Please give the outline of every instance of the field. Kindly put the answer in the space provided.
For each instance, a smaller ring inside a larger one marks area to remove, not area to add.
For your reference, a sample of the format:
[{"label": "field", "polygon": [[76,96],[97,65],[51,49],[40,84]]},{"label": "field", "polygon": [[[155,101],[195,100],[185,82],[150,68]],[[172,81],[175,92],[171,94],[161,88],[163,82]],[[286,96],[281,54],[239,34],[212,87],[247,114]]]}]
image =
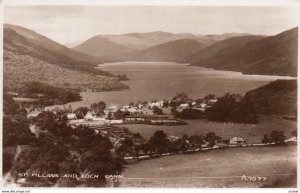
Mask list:
[{"label": "field", "polygon": [[243,137],[247,143],[261,143],[261,140],[264,134],[270,133],[273,129],[284,131],[287,138],[291,138],[291,131],[297,129],[297,121],[286,120],[278,118],[262,116],[260,118],[260,123],[255,125],[247,124],[231,124],[212,122],[205,120],[182,120],[189,124],[188,125],[168,126],[141,125],[137,124],[133,125],[123,125],[126,127],[133,133],[139,132],[144,138],[148,140],[153,134],[157,130],[163,130],[169,135],[174,135],[180,137],[185,134],[189,135],[196,134],[204,134],[208,132],[215,132],[216,134],[224,139],[229,139],[233,137]]},{"label": "field", "polygon": [[[296,150],[296,146],[287,146],[285,147],[261,147],[235,148],[211,151],[193,154],[169,156],[150,160],[142,161],[128,165],[123,173],[124,177],[120,185],[122,187],[212,187],[216,188],[221,187],[260,187],[267,184],[271,184],[277,180],[277,186],[296,187],[296,168],[297,161]],[[251,181],[241,180],[242,175],[251,176],[267,177],[265,181]]]}]

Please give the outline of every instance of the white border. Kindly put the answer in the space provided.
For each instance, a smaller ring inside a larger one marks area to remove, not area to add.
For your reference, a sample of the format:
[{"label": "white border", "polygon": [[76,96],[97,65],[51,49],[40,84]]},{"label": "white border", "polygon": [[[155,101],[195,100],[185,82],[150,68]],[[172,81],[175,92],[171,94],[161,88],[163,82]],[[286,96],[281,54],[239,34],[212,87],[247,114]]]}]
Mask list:
[{"label": "white border", "polygon": [[[139,6],[143,5],[147,6],[151,5],[152,6],[261,6],[259,7],[268,6],[273,6],[294,7],[299,8],[300,13],[300,0],[172,0],[108,0],[39,0],[0,0],[0,23],[3,24],[3,6],[36,5],[93,5],[106,6],[135,5]],[[118,192],[123,191],[132,193],[144,191],[144,192],[161,191],[161,189],[153,188],[133,188],[120,188],[116,189],[106,188],[104,189],[78,188],[14,188],[1,188],[1,190],[16,190],[24,191],[29,189],[31,193],[43,191],[44,193],[51,192],[64,192],[68,191],[77,192],[87,192],[87,193],[105,190],[113,192]],[[287,192],[290,190],[297,190],[292,188],[286,189],[239,189],[241,188],[216,189],[212,188],[208,189],[198,188],[199,189],[191,188],[188,189],[170,188],[162,190],[167,193],[168,192],[187,190],[191,192],[254,192],[270,192],[274,193],[279,192]],[[3,89],[3,41],[0,42],[0,66],[1,64],[0,73],[0,83]],[[3,40],[3,28],[0,28],[0,38]],[[1,155],[1,161],[0,165],[2,170],[2,144],[0,149]],[[300,176],[298,171],[297,182],[299,189]],[[1,96],[0,103],[0,107],[2,110],[3,105]],[[299,148],[297,148],[297,158],[299,158]],[[300,55],[299,46],[298,43],[298,59]],[[0,119],[1,131],[2,132],[2,119]],[[299,65],[298,64],[298,76],[300,73]],[[3,97],[3,91],[1,88],[0,93]],[[1,117],[3,113],[0,109],[0,117]],[[298,88],[298,100],[300,93]],[[298,112],[298,119],[300,121],[300,116]],[[2,143],[2,133],[0,135],[1,141]],[[300,82],[298,78],[298,86]],[[298,110],[300,106],[298,102]],[[297,125],[300,125],[298,120]],[[297,63],[299,64],[299,58]],[[294,18],[299,20],[299,18]]]},{"label": "white border", "polygon": [[153,6],[157,5],[162,6],[162,5],[179,6],[193,6],[197,5],[202,6],[233,6],[231,5],[238,6],[295,6],[299,5],[299,1],[295,0],[172,0],[116,0],[3,0],[4,5],[113,5],[117,6],[124,5],[153,5]]}]

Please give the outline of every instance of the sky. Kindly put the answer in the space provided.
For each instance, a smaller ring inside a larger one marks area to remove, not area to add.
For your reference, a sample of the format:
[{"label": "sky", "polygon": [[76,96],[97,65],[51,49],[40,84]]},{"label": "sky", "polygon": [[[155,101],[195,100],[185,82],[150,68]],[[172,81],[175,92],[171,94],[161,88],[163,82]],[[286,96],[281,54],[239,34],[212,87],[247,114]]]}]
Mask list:
[{"label": "sky", "polygon": [[104,34],[119,34],[135,32],[141,32],[162,31],[174,33],[213,34],[232,33],[230,32],[247,33],[265,35],[274,35],[299,25],[296,8],[288,7],[273,7],[267,6],[261,7],[238,6],[240,7],[228,6],[129,6],[62,6],[22,6],[4,5],[4,23],[8,23],[22,26],[35,31],[53,40],[63,44],[72,43],[85,40],[95,35]]}]

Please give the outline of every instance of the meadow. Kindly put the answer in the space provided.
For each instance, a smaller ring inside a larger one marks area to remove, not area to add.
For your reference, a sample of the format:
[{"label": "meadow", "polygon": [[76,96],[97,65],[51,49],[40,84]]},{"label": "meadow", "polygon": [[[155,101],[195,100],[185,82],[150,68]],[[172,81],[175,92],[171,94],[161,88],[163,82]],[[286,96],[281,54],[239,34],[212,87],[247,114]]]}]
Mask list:
[{"label": "meadow", "polygon": [[[127,165],[123,173],[124,177],[120,185],[122,187],[195,187],[208,188],[231,187],[262,187],[266,185],[275,185],[281,187],[296,187],[296,171],[297,165],[296,146],[286,146],[282,147],[259,147],[235,148],[216,150],[191,154],[167,156],[161,158],[142,161]],[[265,177],[265,180],[258,180],[254,181],[242,179],[242,175],[254,177]]]}]

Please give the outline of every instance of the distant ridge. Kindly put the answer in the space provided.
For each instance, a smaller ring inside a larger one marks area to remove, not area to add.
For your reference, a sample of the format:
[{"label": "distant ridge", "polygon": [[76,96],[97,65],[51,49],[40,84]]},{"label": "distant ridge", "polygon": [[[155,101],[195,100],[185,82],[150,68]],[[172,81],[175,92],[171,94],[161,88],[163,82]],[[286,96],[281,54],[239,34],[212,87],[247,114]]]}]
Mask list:
[{"label": "distant ridge", "polygon": [[169,62],[176,62],[181,60],[192,53],[193,53],[205,47],[205,45],[193,39],[181,39],[162,44],[146,49],[124,56],[123,60],[138,61]]},{"label": "distant ridge", "polygon": [[92,38],[73,48],[74,50],[91,55],[91,56],[100,57],[112,57],[122,55],[136,51],[135,49],[127,47],[118,43],[112,41],[106,38],[96,36]]},{"label": "distant ridge", "polygon": [[260,36],[248,35],[246,36],[242,36],[234,37],[219,41],[199,51],[198,51],[191,55],[183,59],[182,61],[185,62],[191,63],[199,61],[203,59],[208,58],[212,56],[221,50],[227,48],[234,46],[245,44],[245,43],[264,38],[266,36]]},{"label": "distant ridge", "polygon": [[197,41],[205,46],[208,46],[218,41],[233,37],[245,35],[244,34],[232,33],[217,35],[196,35],[189,33],[182,33],[176,34],[167,32],[159,31],[153,31],[155,32],[139,33],[129,33],[118,35],[99,35],[92,37],[78,45],[72,48],[78,51],[91,55],[98,57],[103,57],[108,60],[119,60],[125,56],[123,55],[128,55],[163,44],[177,40],[188,39]]},{"label": "distant ridge", "polygon": [[[298,27],[295,28],[288,30],[274,36],[267,37],[242,44],[229,47],[219,50],[213,55],[203,59],[200,52],[200,57],[195,54],[191,57],[187,58],[187,61],[192,61],[192,65],[206,67],[223,70],[229,70],[238,71],[247,74],[277,75],[292,76],[297,77],[298,40]],[[192,59],[199,57],[200,60]]]}]

